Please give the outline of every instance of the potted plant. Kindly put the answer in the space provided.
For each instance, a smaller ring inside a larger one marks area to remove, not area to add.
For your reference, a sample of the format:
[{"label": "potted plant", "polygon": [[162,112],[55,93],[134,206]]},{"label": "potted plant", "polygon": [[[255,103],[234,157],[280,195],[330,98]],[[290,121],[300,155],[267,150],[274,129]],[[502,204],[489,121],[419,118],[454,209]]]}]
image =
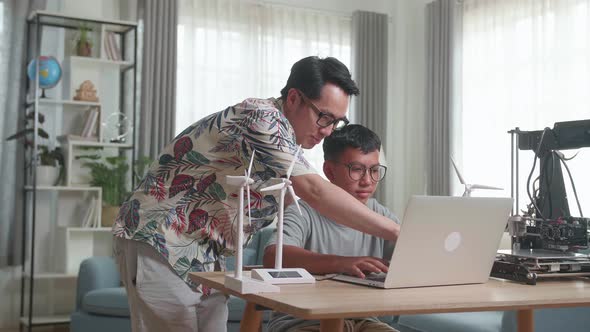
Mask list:
[{"label": "potted plant", "polygon": [[79,27],[77,36],[75,40],[75,51],[78,56],[83,56],[87,57],[91,56],[92,50],[92,42],[90,38],[90,34],[91,28],[86,25],[87,24],[83,24]]},{"label": "potted plant", "polygon": [[36,169],[36,181],[38,185],[47,186],[54,186],[59,185],[63,178],[64,172],[64,157],[63,152],[60,147],[52,149],[44,145],[39,145],[39,164]]},{"label": "potted plant", "polygon": [[[85,155],[76,157],[76,159],[85,159],[89,160],[82,165],[89,168],[91,180],[90,185],[102,188],[102,207],[101,226],[106,227],[112,226],[121,205],[129,194],[127,187],[128,172],[130,167],[125,156],[113,156],[104,158],[97,154],[92,155]],[[142,174],[145,166],[152,162],[150,158],[143,157],[135,164],[137,173]]]},{"label": "potted plant", "polygon": [[[60,147],[58,147],[51,149],[46,145],[38,144],[38,153],[37,157],[38,163],[36,167],[36,184],[43,186],[53,186],[58,184],[61,180],[63,176],[64,156]],[[35,130],[28,124],[25,129],[21,130],[5,139],[8,140],[13,140],[23,138],[24,140],[25,149],[33,148],[33,143],[32,136]],[[48,139],[49,135],[44,129],[39,126],[37,129],[37,134],[39,138]],[[27,122],[34,120],[34,112],[30,112],[24,117]],[[39,124],[44,123],[44,115],[40,113],[38,115]],[[32,160],[27,164],[27,168],[32,167]]]}]

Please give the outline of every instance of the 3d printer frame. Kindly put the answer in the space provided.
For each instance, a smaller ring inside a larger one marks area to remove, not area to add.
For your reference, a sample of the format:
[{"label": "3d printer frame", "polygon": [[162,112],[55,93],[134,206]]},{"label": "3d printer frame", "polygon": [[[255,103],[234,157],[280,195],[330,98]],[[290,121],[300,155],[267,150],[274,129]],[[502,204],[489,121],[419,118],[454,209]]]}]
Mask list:
[{"label": "3d printer frame", "polygon": [[[574,254],[579,250],[588,248],[588,226],[590,219],[582,217],[582,210],[576,196],[580,217],[573,217],[570,212],[561,164],[565,165],[575,194],[575,185],[560,150],[590,147],[590,120],[555,122],[553,129],[547,128],[535,131],[521,131],[518,127],[508,132],[511,136],[511,197],[515,200],[508,226],[511,237],[512,250],[499,252],[491,272],[492,276],[523,282],[534,285],[538,278],[549,278],[561,276],[590,276],[590,256]],[[533,150],[535,154],[533,168],[527,179],[527,191],[530,202],[525,213],[519,215],[519,150]],[[530,180],[538,158],[540,162],[538,179],[539,183],[538,192],[530,193]]]},{"label": "3d printer frame", "polygon": [[[590,218],[582,218],[581,209],[578,202],[579,217],[571,216],[561,165],[563,161],[563,155],[558,151],[563,150],[590,147],[590,120],[555,122],[553,129],[548,128],[536,131],[521,131],[518,127],[510,131],[511,137],[511,195],[515,202],[512,212],[512,217],[517,216],[521,218],[512,218],[508,229],[511,233],[513,249],[544,249],[562,251],[574,251],[588,248],[588,242],[587,231]],[[529,192],[530,183],[530,174],[527,182],[527,190],[531,200],[528,211],[520,217],[518,210],[520,205],[519,192],[519,150],[533,150],[535,154],[534,164],[539,158],[539,183],[538,194]],[[575,186],[572,179],[572,185],[575,192]]]}]

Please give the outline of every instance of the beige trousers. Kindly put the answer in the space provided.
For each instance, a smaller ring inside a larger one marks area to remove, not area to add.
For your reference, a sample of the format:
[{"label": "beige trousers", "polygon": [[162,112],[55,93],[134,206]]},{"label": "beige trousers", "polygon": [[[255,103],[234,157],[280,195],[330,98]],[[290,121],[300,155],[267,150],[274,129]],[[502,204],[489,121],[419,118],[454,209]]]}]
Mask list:
[{"label": "beige trousers", "polygon": [[185,332],[192,332],[227,331],[228,309],[227,305],[228,297],[223,294],[213,290],[209,296],[203,297],[201,293],[194,291],[176,273],[165,259],[149,245],[135,241],[114,237],[113,250],[122,281],[126,288],[131,315],[132,331],[151,332],[172,331]]}]

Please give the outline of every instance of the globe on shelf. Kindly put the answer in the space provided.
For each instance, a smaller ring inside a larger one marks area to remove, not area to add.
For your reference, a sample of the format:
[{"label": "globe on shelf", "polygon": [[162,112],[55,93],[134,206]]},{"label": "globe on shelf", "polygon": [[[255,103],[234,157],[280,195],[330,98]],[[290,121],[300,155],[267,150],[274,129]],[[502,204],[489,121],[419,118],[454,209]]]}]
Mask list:
[{"label": "globe on shelf", "polygon": [[[39,67],[38,71],[39,75],[39,86],[42,90],[41,98],[46,98],[45,93],[45,89],[53,88],[58,84],[62,76],[62,70],[60,65],[56,58],[52,56],[39,56]],[[34,82],[37,77],[36,68],[37,59],[33,59],[27,66],[27,77]]]}]

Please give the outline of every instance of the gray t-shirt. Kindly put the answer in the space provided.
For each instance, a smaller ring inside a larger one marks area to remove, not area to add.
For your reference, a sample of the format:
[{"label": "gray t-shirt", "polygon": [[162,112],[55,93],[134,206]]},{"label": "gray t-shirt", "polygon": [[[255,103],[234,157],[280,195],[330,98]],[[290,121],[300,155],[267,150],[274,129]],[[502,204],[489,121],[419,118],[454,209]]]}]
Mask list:
[{"label": "gray t-shirt", "polygon": [[[299,199],[302,215],[300,215],[295,205],[291,205],[285,210],[283,228],[283,244],[300,247],[318,253],[345,256],[369,256],[390,259],[393,251],[394,243],[356,230],[339,224],[321,215],[304,201]],[[269,331],[286,331],[293,328],[319,324],[319,321],[307,320],[300,319],[292,316],[274,312],[268,324]],[[398,217],[372,198],[367,201],[367,207],[399,224]],[[273,235],[265,246],[275,244],[277,238]]]}]

